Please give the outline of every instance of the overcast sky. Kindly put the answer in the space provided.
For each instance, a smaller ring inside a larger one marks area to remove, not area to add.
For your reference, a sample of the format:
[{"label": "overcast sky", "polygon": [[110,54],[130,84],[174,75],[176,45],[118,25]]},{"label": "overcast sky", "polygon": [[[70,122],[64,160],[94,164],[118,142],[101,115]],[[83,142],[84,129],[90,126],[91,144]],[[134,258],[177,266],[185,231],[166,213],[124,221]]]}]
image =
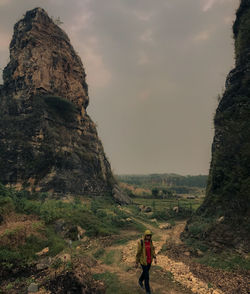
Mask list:
[{"label": "overcast sky", "polygon": [[75,49],[82,59],[86,70],[89,87],[90,101],[88,112],[97,125],[97,129],[114,172],[119,174],[130,173],[154,173],[171,172],[183,174],[208,174],[211,155],[211,146],[213,135],[213,117],[217,104],[217,95],[223,91],[226,75],[234,64],[233,42],[231,28],[239,1],[235,0],[68,0],[0,0],[0,69],[4,68],[8,61],[8,47],[13,31],[13,26],[27,10],[40,6],[48,12],[49,16],[60,17],[63,22],[61,26],[67,33]]}]

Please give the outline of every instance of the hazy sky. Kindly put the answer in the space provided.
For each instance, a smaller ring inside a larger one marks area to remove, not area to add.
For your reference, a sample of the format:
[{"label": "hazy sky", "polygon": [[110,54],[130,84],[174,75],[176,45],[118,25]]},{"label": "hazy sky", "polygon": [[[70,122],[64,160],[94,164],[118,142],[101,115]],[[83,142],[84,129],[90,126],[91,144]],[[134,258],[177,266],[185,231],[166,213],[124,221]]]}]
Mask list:
[{"label": "hazy sky", "polygon": [[13,26],[26,11],[39,6],[45,9],[50,16],[60,17],[63,22],[61,26],[67,33],[75,49],[81,57],[86,70],[89,87],[90,101],[88,112],[97,125],[98,132],[114,173],[142,173],[173,172],[183,174],[203,174],[208,173],[211,154],[211,146],[213,135],[213,117],[217,104],[217,96],[223,89],[227,73],[234,66],[233,42],[231,28],[239,1],[235,0],[68,0],[0,0],[0,69],[4,68],[8,61],[8,47],[13,31]]}]

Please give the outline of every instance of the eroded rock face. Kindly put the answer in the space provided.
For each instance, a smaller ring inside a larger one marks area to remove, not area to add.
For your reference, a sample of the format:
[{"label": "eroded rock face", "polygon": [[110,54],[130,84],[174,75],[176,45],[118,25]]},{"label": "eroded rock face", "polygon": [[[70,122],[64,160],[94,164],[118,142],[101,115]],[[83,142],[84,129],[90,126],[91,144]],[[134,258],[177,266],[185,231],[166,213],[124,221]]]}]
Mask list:
[{"label": "eroded rock face", "polygon": [[43,9],[37,8],[26,13],[25,17],[16,24],[14,28],[14,34],[10,46],[10,62],[4,71],[3,77],[5,85],[12,89],[14,98],[20,98],[27,99],[30,95],[43,94],[51,94],[65,98],[74,103],[84,113],[89,101],[88,92],[88,88],[85,79],[86,75],[81,61],[71,45],[68,37],[62,29],[56,25]]},{"label": "eroded rock face", "polygon": [[[226,81],[226,88],[222,98],[218,106],[214,120],[215,132],[212,148],[212,159],[208,181],[205,201],[198,211],[197,215],[189,222],[186,228],[186,235],[208,242],[220,248],[227,246],[241,250],[249,250],[250,243],[248,229],[249,231],[250,207],[250,0],[242,0],[236,15],[236,19],[233,28],[235,43],[235,67],[229,74]],[[195,226],[200,227],[200,232],[196,228],[196,236],[191,232],[195,230]],[[198,217],[202,215],[202,220]],[[218,223],[218,219],[222,220]]]},{"label": "eroded rock face", "polygon": [[71,45],[68,37],[52,20],[42,8],[36,8],[26,13],[25,17],[15,25],[13,37],[10,46],[10,61],[3,72],[4,84],[0,89],[0,181],[18,188],[24,188],[37,191],[47,191],[60,194],[65,193],[96,195],[107,193],[111,194],[115,183],[108,160],[105,155],[102,144],[98,137],[95,125],[87,114],[86,110],[89,101],[87,84],[85,79],[86,75],[81,61]]}]

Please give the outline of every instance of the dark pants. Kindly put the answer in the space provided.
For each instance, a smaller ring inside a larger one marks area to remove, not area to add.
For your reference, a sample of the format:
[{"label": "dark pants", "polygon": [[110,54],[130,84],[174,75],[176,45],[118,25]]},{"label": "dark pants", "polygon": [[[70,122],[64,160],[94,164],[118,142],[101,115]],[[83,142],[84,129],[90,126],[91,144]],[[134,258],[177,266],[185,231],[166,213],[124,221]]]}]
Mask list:
[{"label": "dark pants", "polygon": [[151,265],[152,264],[147,264],[147,266],[141,264],[142,269],[143,271],[139,279],[141,282],[145,281],[145,286],[146,292],[149,292],[150,294],[149,276],[149,272]]}]

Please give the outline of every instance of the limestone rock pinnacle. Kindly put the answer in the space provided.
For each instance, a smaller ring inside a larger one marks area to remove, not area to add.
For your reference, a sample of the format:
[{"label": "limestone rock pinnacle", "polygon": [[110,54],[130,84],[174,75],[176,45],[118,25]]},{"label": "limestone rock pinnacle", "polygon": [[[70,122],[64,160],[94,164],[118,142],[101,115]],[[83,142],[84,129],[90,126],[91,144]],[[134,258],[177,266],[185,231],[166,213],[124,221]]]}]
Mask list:
[{"label": "limestone rock pinnacle", "polygon": [[14,32],[10,47],[10,61],[3,73],[4,84],[0,88],[0,181],[4,184],[32,191],[44,191],[56,194],[95,195],[113,194],[117,202],[126,203],[130,201],[127,195],[121,194],[111,170],[110,164],[105,154],[94,124],[86,111],[89,101],[85,70],[79,57],[74,50],[66,33],[58,26],[54,22],[42,8],[35,8],[27,13],[14,27]]},{"label": "limestone rock pinnacle", "polygon": [[10,62],[4,71],[3,77],[5,85],[14,90],[13,97],[20,98],[38,94],[48,93],[66,98],[74,103],[84,113],[89,101],[88,92],[88,88],[85,79],[86,75],[81,60],[74,50],[66,33],[58,26],[53,21],[42,8],[35,8],[27,13],[14,27],[14,34],[10,46]]}]

